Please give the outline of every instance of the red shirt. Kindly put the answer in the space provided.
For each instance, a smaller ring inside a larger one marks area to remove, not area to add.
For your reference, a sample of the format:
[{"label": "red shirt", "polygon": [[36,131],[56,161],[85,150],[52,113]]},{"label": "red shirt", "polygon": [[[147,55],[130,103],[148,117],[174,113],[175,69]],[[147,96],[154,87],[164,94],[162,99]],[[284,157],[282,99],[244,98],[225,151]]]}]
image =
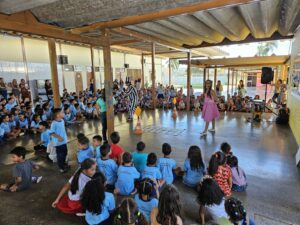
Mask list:
[{"label": "red shirt", "polygon": [[111,144],[111,151],[110,158],[115,160],[116,161],[118,165],[120,165],[122,160],[121,159],[122,155],[124,152],[123,148],[122,148],[117,144]]},{"label": "red shirt", "polygon": [[219,185],[222,190],[227,198],[228,195],[229,196],[231,196],[231,187],[229,186],[228,179],[232,177],[232,173],[231,168],[227,165],[223,165],[225,166],[219,166],[218,169],[217,173],[214,176],[214,178]]}]

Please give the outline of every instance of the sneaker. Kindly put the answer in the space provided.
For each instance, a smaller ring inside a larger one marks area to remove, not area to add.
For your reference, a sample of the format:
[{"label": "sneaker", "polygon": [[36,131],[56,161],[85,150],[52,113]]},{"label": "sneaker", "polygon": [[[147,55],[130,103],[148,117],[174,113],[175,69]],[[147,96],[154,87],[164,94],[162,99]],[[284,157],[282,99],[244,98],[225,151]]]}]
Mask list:
[{"label": "sneaker", "polygon": [[214,133],[215,131],[215,129],[210,129],[207,131]]},{"label": "sneaker", "polygon": [[76,216],[81,217],[83,217],[87,214],[83,213],[76,213]]},{"label": "sneaker", "polygon": [[42,176],[40,176],[38,177],[37,178],[36,182],[37,184],[40,183],[43,177]]}]

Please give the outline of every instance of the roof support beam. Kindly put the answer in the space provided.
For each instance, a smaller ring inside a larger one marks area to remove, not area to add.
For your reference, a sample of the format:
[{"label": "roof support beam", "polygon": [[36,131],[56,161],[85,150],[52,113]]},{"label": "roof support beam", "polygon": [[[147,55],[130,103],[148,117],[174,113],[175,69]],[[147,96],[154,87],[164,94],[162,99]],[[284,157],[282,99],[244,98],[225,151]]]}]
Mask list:
[{"label": "roof support beam", "polygon": [[162,10],[158,12],[153,12],[141,15],[129,16],[114,20],[110,21],[100,22],[90,25],[78,28],[72,29],[72,32],[77,33],[81,33],[103,28],[113,28],[125,26],[152,21],[163,19],[173,16],[184,14],[193,13],[199,11],[207,10],[225,7],[243,4],[246,4],[254,2],[263,1],[261,0],[225,0],[227,1],[221,0],[209,0],[211,1],[206,1],[175,8],[168,9]]},{"label": "roof support beam", "polygon": [[112,40],[111,45],[124,45],[128,44],[141,42],[141,40],[124,40],[120,41],[113,41]]},{"label": "roof support beam", "polygon": [[152,43],[154,42],[159,45],[176,50],[184,52],[188,52],[190,50],[183,48],[181,47],[183,46],[176,45],[171,43],[152,36],[143,34],[126,28],[115,28],[110,31],[117,33],[131,37],[144,41]]},{"label": "roof support beam", "polygon": [[60,39],[67,41],[82,43],[87,44],[94,46],[102,46],[105,42],[100,38],[96,38],[84,37],[77,34],[74,34],[61,28],[51,25],[44,24],[37,21],[35,17],[28,11],[15,14],[8,16],[9,15],[0,14],[0,29],[4,30],[17,32],[41,36],[49,38]]},{"label": "roof support beam", "polygon": [[195,46],[185,45],[182,46],[189,49],[198,48],[210,47],[221,46],[237,44],[243,44],[257,42],[261,42],[278,40],[287,39],[292,39],[294,36],[295,35],[283,36],[278,32],[274,32],[272,36],[267,38],[254,38],[250,33],[244,40],[240,41],[232,41],[226,38],[221,42],[219,43],[210,43],[204,42],[199,45]]}]

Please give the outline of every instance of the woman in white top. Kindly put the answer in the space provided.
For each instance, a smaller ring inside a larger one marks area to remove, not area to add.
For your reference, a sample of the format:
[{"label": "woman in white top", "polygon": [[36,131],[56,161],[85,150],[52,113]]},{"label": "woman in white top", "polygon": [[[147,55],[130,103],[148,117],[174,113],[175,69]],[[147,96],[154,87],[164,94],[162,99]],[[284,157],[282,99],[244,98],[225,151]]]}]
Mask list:
[{"label": "woman in white top", "polygon": [[241,96],[239,97],[244,98],[247,92],[244,86],[244,84],[243,80],[241,80],[239,81],[238,90],[238,96]]}]

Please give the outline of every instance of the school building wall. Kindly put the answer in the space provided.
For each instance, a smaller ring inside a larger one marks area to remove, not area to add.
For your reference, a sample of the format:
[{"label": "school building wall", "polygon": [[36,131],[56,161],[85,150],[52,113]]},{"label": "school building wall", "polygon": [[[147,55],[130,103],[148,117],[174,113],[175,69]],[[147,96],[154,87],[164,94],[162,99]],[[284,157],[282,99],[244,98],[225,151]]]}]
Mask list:
[{"label": "school building wall", "polygon": [[299,28],[296,34],[292,44],[291,61],[291,63],[289,73],[289,83],[288,102],[288,106],[290,110],[290,119],[289,123],[297,142],[300,147],[300,87],[293,87],[293,76],[297,73],[300,77],[300,30]]},{"label": "school building wall", "polygon": [[[0,77],[3,77],[6,83],[10,82],[14,79],[20,80],[21,78],[28,80],[32,88],[38,88],[35,86],[36,80],[42,80],[51,79],[51,74],[49,61],[48,42],[45,40],[34,39],[25,37],[24,38],[8,35],[4,35],[0,34]],[[60,43],[56,43],[56,49],[57,55],[67,55],[68,59],[68,65],[73,65],[76,71],[67,71],[60,65],[58,65],[59,88],[60,88],[61,93],[64,87],[68,89],[68,91],[76,91],[75,78],[76,72],[80,72],[82,76],[83,89],[88,88],[88,82],[87,73],[91,71],[91,51],[89,47],[71,45]],[[124,63],[129,64],[129,69],[142,69],[141,55],[130,54],[113,51],[111,53],[112,70],[114,79],[120,77],[119,74],[124,80],[127,74],[127,69],[124,68]],[[104,85],[104,70],[103,53],[102,49],[97,49],[93,48],[94,58],[94,66],[99,67],[99,71],[95,72],[95,82],[96,88],[102,88]],[[162,82],[162,58],[155,58],[156,78],[156,82]],[[151,84],[151,57],[146,57],[145,68],[145,83]]]}]

